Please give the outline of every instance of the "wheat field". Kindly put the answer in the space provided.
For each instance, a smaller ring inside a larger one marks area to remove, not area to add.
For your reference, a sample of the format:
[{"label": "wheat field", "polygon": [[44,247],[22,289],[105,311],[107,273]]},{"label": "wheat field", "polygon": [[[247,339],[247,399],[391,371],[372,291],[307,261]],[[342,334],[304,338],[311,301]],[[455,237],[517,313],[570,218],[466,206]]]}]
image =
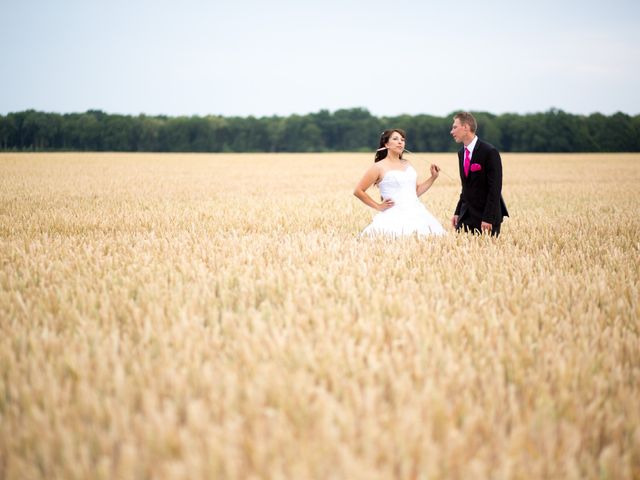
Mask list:
[{"label": "wheat field", "polygon": [[[640,163],[640,154],[503,155],[505,200],[510,212],[498,239],[449,233],[444,238],[360,239],[357,234],[370,222],[373,212],[351,195],[355,184],[372,160],[372,154],[5,154],[0,155],[0,474],[2,479],[406,479],[640,478]],[[459,183],[443,174],[421,201],[446,226],[459,195]],[[432,161],[457,179],[456,154],[423,154],[410,157],[423,179]]]}]

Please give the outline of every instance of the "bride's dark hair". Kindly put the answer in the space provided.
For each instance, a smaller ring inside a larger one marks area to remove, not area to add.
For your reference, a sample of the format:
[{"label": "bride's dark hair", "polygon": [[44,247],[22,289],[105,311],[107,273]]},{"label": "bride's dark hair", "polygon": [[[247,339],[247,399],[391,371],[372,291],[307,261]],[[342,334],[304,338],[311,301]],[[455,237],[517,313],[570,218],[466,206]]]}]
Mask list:
[{"label": "bride's dark hair", "polygon": [[[374,163],[386,158],[387,152],[385,145],[389,140],[393,133],[396,132],[400,134],[402,138],[406,140],[406,132],[401,129],[389,129],[383,131],[381,135],[378,148],[382,150],[376,151]],[[402,160],[402,153],[400,157]]]}]

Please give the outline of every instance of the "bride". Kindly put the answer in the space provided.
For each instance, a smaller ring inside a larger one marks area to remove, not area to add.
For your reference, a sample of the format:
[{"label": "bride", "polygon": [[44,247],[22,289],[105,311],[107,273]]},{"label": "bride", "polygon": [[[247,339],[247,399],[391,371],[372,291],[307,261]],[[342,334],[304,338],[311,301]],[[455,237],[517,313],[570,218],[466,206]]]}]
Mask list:
[{"label": "bride", "polygon": [[[443,227],[417,198],[428,190],[437,178],[440,170],[437,165],[432,164],[430,168],[431,177],[419,184],[417,180],[417,173],[409,161],[402,158],[405,147],[406,133],[400,129],[384,130],[381,136],[379,148],[376,153],[374,164],[366,172],[354,190],[354,195],[367,205],[380,212],[374,216],[372,223],[365,228],[361,235],[372,235],[381,234],[395,237],[416,233],[424,235],[441,235],[445,233]],[[373,184],[378,185],[382,199],[381,203],[376,202],[365,192]]]}]

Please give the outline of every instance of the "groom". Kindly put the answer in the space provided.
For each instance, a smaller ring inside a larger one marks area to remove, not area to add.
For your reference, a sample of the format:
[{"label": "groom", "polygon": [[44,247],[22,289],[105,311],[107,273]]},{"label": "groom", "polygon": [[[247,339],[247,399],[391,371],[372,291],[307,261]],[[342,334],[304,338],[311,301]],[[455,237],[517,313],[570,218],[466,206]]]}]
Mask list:
[{"label": "groom", "polygon": [[475,118],[469,113],[463,112],[455,115],[453,125],[450,133],[455,141],[464,145],[458,152],[459,166],[462,185],[462,191],[452,219],[452,225],[457,230],[470,231],[476,233],[489,233],[493,236],[499,236],[503,216],[509,216],[506,207],[501,195],[502,181],[502,167],[500,155],[495,147],[481,140],[476,136],[477,124]]}]

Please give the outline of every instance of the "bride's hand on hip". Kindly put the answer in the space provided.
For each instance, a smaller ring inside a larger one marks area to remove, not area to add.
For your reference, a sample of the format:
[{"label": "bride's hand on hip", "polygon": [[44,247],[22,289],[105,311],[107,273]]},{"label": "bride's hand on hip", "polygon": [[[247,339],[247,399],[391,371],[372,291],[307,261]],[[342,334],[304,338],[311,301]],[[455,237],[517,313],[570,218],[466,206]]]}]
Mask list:
[{"label": "bride's hand on hip", "polygon": [[394,203],[392,199],[387,199],[382,202],[383,203],[378,204],[378,206],[377,210],[382,211],[384,211],[394,206]]}]

